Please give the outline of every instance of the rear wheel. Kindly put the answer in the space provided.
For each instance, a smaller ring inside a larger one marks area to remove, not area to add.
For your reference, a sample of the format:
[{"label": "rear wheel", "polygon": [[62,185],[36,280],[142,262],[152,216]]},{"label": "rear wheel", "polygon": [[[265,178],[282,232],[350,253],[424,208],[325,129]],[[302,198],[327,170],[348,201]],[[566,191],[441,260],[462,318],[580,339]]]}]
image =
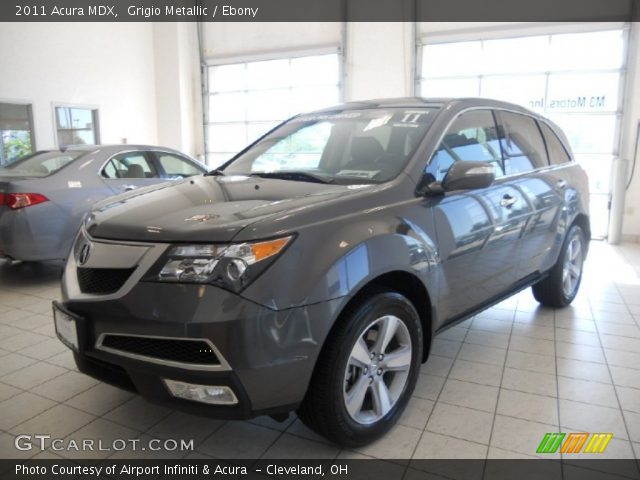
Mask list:
[{"label": "rear wheel", "polygon": [[378,290],[349,307],[328,339],[318,361],[311,384],[298,415],[307,426],[336,443],[346,446],[357,446],[371,442],[385,433],[393,426],[403,411],[415,387],[422,354],[422,333],[420,319],[413,305],[403,296],[394,292]]},{"label": "rear wheel", "polygon": [[582,228],[575,224],[570,229],[557,262],[547,277],[532,287],[533,295],[538,302],[545,306],[557,308],[567,307],[573,300],[578,292],[582,277],[584,257],[586,242]]}]

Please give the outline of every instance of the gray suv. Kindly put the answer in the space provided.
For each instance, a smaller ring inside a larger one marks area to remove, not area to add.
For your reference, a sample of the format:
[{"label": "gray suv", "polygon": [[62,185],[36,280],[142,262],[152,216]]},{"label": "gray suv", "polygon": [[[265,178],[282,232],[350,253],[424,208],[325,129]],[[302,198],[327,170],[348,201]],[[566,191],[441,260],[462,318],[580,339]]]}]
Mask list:
[{"label": "gray suv", "polygon": [[137,393],[152,401],[196,414],[227,419],[244,419],[262,414],[282,418],[294,410],[311,429],[345,446],[363,445],[381,436],[395,423],[407,405],[434,335],[529,286],[540,303],[550,307],[566,307],[577,295],[590,236],[587,177],[575,162],[562,132],[553,123],[516,105],[481,99],[434,99],[406,98],[353,103],[292,118],[259,139],[217,170],[181,181],[144,188],[102,201],[85,219],[66,264],[63,281],[63,302],[53,305],[58,337],[72,349],[81,372]]}]

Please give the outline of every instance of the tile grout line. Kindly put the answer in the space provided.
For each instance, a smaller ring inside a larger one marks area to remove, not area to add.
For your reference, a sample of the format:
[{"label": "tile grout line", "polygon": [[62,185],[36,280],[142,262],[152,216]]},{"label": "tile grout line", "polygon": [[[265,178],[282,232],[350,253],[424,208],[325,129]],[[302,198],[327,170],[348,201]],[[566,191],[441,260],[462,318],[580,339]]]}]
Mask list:
[{"label": "tile grout line", "polygon": [[487,453],[483,467],[482,478],[486,478],[487,468],[487,462],[489,459],[489,453],[497,416],[500,399],[506,366],[508,356],[512,339],[517,309],[518,299],[516,302],[516,307],[513,312],[513,318],[511,324],[507,346],[499,382],[498,393],[494,410],[488,442]]},{"label": "tile grout line", "polygon": [[[562,430],[561,411],[560,406],[560,385],[558,369],[558,361],[557,342],[558,344],[556,328],[557,320],[556,310],[554,309],[553,313],[554,335],[554,365],[555,369],[556,391],[557,396],[556,401],[556,407],[558,422],[558,431],[561,432]],[[564,480],[565,476],[564,465],[564,461],[562,452],[560,452],[560,476],[561,480]],[[578,360],[581,362],[583,360]]]},{"label": "tile grout line", "polygon": [[[28,393],[50,401],[54,401],[54,405],[23,421],[9,428],[16,428],[25,423],[33,419],[50,411],[56,407],[62,405],[92,416],[94,418],[90,421],[74,430],[65,436],[66,438],[94,421],[103,417],[65,403],[72,398],[83,393],[100,384],[100,383],[89,387],[86,389],[79,392],[68,399],[61,401],[55,400],[33,392],[30,390],[23,390],[19,393]],[[10,431],[6,431],[7,434],[15,437],[16,434],[11,433]],[[18,395],[14,395],[12,398]],[[118,422],[111,422],[114,423]]]},{"label": "tile grout line", "polygon": [[[619,409],[628,438],[629,445],[631,449],[632,454],[637,458],[630,429],[629,428],[626,417],[623,410],[618,393],[618,386],[614,381],[613,375],[609,364],[606,351],[602,343],[597,323],[596,327],[605,359],[606,363],[607,369],[611,378],[612,384],[614,388],[614,392],[616,399],[618,403]],[[616,282],[612,282],[619,294],[620,292]],[[637,469],[640,473],[640,468],[636,462]]]},{"label": "tile grout line", "polygon": [[[404,480],[409,470],[409,467],[426,431],[427,431],[429,422],[437,405],[439,399],[449,378],[454,366],[460,355],[466,338],[469,332],[470,328],[468,328],[461,342],[443,383],[438,392],[438,393],[433,401],[433,406],[427,418],[424,429],[422,431],[414,448],[404,471],[402,478]],[[476,317],[472,317],[472,322],[474,321]],[[487,453],[489,448],[487,445]]]}]

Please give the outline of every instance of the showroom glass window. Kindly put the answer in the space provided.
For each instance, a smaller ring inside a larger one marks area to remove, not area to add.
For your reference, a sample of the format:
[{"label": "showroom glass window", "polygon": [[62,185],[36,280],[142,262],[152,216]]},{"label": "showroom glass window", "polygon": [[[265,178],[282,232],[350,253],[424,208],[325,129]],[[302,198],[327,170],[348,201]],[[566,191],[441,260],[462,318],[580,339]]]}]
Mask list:
[{"label": "showroom glass window", "polygon": [[566,134],[577,159],[589,174],[591,195],[591,209],[592,233],[594,237],[605,237],[608,225],[609,180],[612,160],[618,155],[625,65],[625,55],[628,33],[626,27],[621,24],[620,28],[610,30],[530,36],[441,43],[435,43],[426,38],[422,41],[421,64],[418,81],[418,90],[422,96],[478,96],[514,102],[542,114],[558,124]]},{"label": "showroom glass window", "polygon": [[33,152],[35,148],[34,144],[33,125],[31,109],[30,105],[6,103],[0,103],[0,166],[10,163],[16,159],[24,156]]},{"label": "showroom glass window", "polygon": [[55,110],[58,147],[63,147],[71,145],[94,145],[99,143],[99,137],[97,128],[98,122],[98,113],[97,109],[69,107],[56,107]]},{"label": "showroom glass window", "polygon": [[330,54],[211,66],[208,69],[208,106],[206,111],[207,163],[213,167],[217,166],[230,158],[249,144],[284,120],[296,114],[340,103],[340,77],[339,54]]}]

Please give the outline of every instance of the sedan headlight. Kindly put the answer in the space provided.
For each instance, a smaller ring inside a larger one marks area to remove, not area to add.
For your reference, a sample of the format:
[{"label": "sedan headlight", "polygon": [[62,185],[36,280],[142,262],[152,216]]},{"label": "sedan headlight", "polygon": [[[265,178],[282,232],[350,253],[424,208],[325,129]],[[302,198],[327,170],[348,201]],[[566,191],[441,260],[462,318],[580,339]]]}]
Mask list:
[{"label": "sedan headlight", "polygon": [[188,283],[215,284],[234,291],[240,291],[263,271],[285,248],[294,237],[288,236],[281,238],[265,241],[223,245],[189,245],[172,247],[168,252],[163,265],[155,277],[155,281]]}]

